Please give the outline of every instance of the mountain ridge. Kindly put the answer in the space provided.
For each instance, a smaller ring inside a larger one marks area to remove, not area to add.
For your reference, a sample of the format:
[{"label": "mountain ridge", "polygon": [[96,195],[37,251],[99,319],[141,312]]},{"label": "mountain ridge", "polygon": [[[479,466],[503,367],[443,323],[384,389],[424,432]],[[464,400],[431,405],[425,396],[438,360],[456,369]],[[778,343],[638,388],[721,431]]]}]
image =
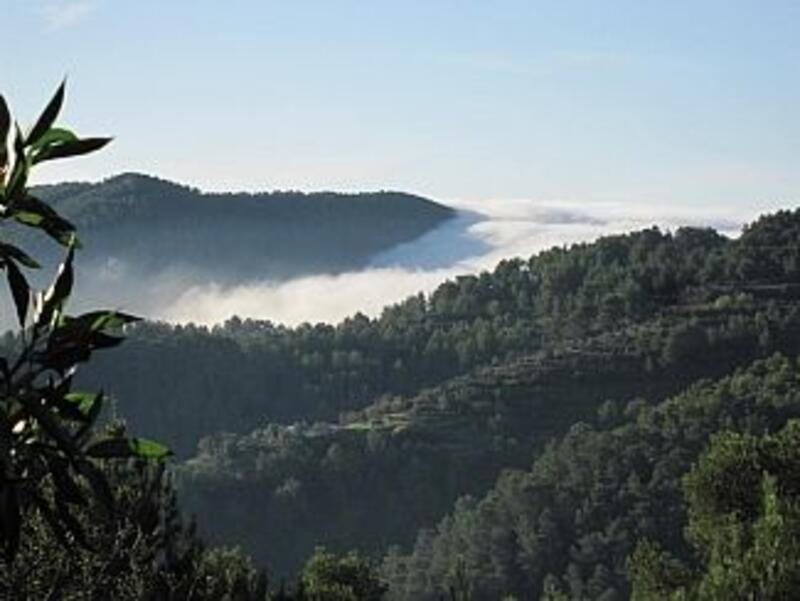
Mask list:
[{"label": "mountain ridge", "polygon": [[[363,191],[359,192],[338,192],[330,190],[307,192],[292,190],[278,190],[253,192],[235,191],[204,191],[197,187],[149,174],[131,171],[114,175],[95,182],[64,182],[41,185],[33,188],[33,192],[65,211],[67,218],[74,217],[79,204],[84,204],[82,213],[87,212],[85,205],[86,201],[110,200],[118,202],[131,200],[125,195],[143,191],[148,194],[177,195],[176,197],[167,197],[160,200],[194,201],[199,205],[204,202],[206,206],[222,201],[229,203],[240,201],[267,202],[271,200],[310,200],[335,199],[344,201],[353,200],[401,200],[446,215],[455,213],[452,209],[421,195],[392,190]],[[152,200],[152,196],[139,199],[139,202]],[[83,225],[93,226],[93,222],[89,221]],[[88,198],[88,193],[95,193]]]},{"label": "mountain ridge", "polygon": [[[32,190],[78,228],[82,245],[75,264],[81,285],[73,301],[79,311],[103,304],[150,317],[164,316],[162,310],[183,293],[194,288],[213,284],[223,289],[255,283],[278,283],[305,276],[331,275],[368,268],[375,257],[430,232],[457,216],[456,210],[417,195],[388,191],[347,194],[331,192],[206,193],[192,187],[145,175],[128,172],[97,183],[65,183],[45,186]],[[52,268],[63,258],[63,249],[50,240],[37,239],[27,227],[11,225],[3,230],[4,238],[28,249],[45,267]],[[36,286],[47,286],[48,268],[30,276]]]}]

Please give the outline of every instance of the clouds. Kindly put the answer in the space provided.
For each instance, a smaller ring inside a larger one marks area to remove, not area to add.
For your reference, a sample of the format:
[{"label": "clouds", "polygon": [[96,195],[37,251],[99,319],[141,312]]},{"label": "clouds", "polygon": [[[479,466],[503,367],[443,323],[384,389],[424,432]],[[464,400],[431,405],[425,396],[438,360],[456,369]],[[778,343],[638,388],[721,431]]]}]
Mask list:
[{"label": "clouds", "polygon": [[498,200],[478,203],[453,203],[465,212],[461,217],[412,243],[402,245],[376,257],[369,269],[335,275],[323,275],[301,278],[282,283],[263,281],[224,288],[213,282],[192,285],[182,291],[172,300],[163,302],[155,317],[177,322],[218,323],[234,315],[271,320],[289,325],[315,321],[336,322],[359,311],[376,317],[385,306],[422,291],[430,292],[445,280],[458,275],[492,269],[501,259],[518,256],[527,258],[533,253],[555,246],[593,240],[602,235],[625,232],[654,225],[669,230],[685,225],[711,226],[729,235],[736,235],[743,224],[755,217],[755,213],[739,210],[681,209],[623,204],[538,203],[526,200]]},{"label": "clouds", "polygon": [[40,12],[45,24],[45,28],[49,31],[58,31],[72,27],[82,22],[97,9],[97,2],[92,0],[51,0],[41,6]]},{"label": "clouds", "polygon": [[[191,322],[210,325],[222,322],[235,315],[293,325],[307,321],[335,323],[358,312],[377,317],[385,307],[420,292],[431,292],[448,278],[493,269],[501,259],[516,257],[527,258],[539,251],[553,247],[594,240],[603,235],[623,233],[656,225],[663,229],[674,230],[683,225],[710,226],[730,236],[737,236],[742,225],[757,217],[756,211],[730,208],[677,208],[664,205],[617,203],[545,203],[526,200],[494,200],[490,201],[450,203],[461,210],[460,216],[413,242],[400,245],[374,257],[371,265],[365,269],[337,274],[322,274],[279,282],[266,280],[242,282],[230,287],[208,279],[201,266],[173,267],[159,273],[144,274],[115,259],[101,265],[78,264],[77,298],[70,305],[71,312],[79,312],[102,307],[121,309],[152,319],[181,323]],[[0,299],[3,310],[0,326],[12,327],[10,298]]]},{"label": "clouds", "polygon": [[281,284],[266,282],[248,284],[225,289],[214,283],[189,288],[168,306],[161,317],[169,321],[212,324],[221,322],[234,315],[271,320],[290,325],[296,325],[305,321],[314,322],[321,321],[335,323],[359,311],[371,316],[379,315],[383,307],[423,290],[431,290],[453,273],[449,270],[418,270],[403,268],[378,268],[357,272],[300,278]]}]

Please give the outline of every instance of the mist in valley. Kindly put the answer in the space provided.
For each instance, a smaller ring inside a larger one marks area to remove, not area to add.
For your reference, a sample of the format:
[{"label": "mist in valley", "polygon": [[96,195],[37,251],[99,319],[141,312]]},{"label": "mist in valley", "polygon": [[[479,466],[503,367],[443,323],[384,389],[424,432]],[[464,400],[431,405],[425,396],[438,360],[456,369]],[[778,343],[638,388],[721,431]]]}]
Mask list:
[{"label": "mist in valley", "polygon": [[738,235],[742,225],[756,216],[756,212],[745,209],[707,209],[684,207],[664,207],[656,210],[650,205],[610,204],[547,203],[524,200],[497,200],[481,202],[448,202],[458,211],[457,216],[418,238],[373,256],[368,267],[336,273],[322,273],[285,279],[244,277],[238,282],[221,281],[199,264],[186,263],[146,273],[113,256],[104,262],[82,265],[78,256],[79,291],[71,307],[76,311],[104,305],[138,314],[153,320],[214,325],[234,316],[266,320],[291,326],[306,322],[337,322],[357,312],[377,317],[384,307],[419,292],[429,292],[446,279],[492,269],[501,260],[516,257],[528,258],[532,254],[551,247],[591,241],[601,236],[654,226],[671,231],[683,226],[711,227],[731,237]]},{"label": "mist in valley", "polygon": [[200,282],[180,274],[165,273],[153,278],[150,288],[153,292],[151,303],[134,308],[153,318],[182,323],[191,322],[209,325],[221,322],[234,315],[292,325],[304,322],[337,322],[357,312],[377,317],[384,307],[419,292],[430,292],[447,279],[491,269],[501,260],[516,257],[527,258],[534,253],[551,247],[591,241],[603,235],[616,234],[652,226],[673,230],[686,225],[712,227],[729,236],[736,236],[743,224],[754,217],[755,213],[732,209],[724,214],[686,208],[655,210],[650,206],[598,205],[582,208],[576,204],[497,200],[479,203],[450,203],[461,212],[458,217],[412,242],[400,245],[375,257],[369,268],[332,275],[324,274],[292,279],[286,282],[252,281],[228,287],[215,282]]}]

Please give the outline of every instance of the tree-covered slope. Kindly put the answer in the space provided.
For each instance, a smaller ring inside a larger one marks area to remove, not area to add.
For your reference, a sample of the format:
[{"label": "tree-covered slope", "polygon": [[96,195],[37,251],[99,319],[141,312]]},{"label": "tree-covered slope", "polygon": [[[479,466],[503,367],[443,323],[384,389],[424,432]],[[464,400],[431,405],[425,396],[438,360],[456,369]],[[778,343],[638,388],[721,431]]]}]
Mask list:
[{"label": "tree-covered slope", "polygon": [[[319,542],[340,549],[358,548],[375,555],[392,543],[410,545],[417,529],[432,526],[461,494],[482,494],[506,467],[524,468],[549,439],[568,430],[578,420],[590,418],[611,399],[623,404],[636,399],[653,404],[702,377],[721,377],[735,367],[779,349],[790,352],[800,351],[800,309],[790,304],[761,311],[753,307],[723,310],[688,330],[684,318],[662,318],[612,334],[572,341],[570,348],[528,355],[496,366],[483,367],[407,398],[388,395],[363,410],[346,415],[339,423],[272,425],[244,435],[218,434],[202,439],[197,454],[180,469],[184,506],[198,515],[206,533],[219,541],[239,541],[248,551],[280,573],[291,573]],[[678,348],[677,340],[688,341],[689,337],[704,342]],[[761,331],[774,332],[759,341]]]},{"label": "tree-covered slope", "polygon": [[395,192],[381,192],[356,194],[281,192],[254,194],[203,193],[195,189],[144,175],[123,174],[96,184],[75,183],[40,187],[36,193],[77,226],[84,242],[81,264],[88,275],[100,266],[118,263],[124,264],[127,277],[148,277],[166,269],[201,273],[223,285],[253,278],[281,279],[302,274],[337,271],[365,265],[374,254],[418,237],[454,215],[451,209],[417,196]]},{"label": "tree-covered slope", "polygon": [[[305,389],[307,408],[293,407],[309,422],[347,409],[337,423],[265,427],[244,435],[217,435],[205,440],[182,474],[188,506],[208,519],[208,532],[223,539],[238,540],[278,570],[292,570],[317,542],[375,552],[392,543],[409,543],[416,529],[433,524],[461,493],[479,494],[490,486],[503,467],[524,467],[549,438],[564,433],[575,420],[591,418],[607,399],[625,403],[639,396],[655,403],[699,378],[720,377],[739,366],[777,351],[796,353],[800,322],[795,265],[796,246],[779,242],[782,235],[797,228],[798,214],[781,213],[752,225],[738,241],[728,241],[707,231],[683,230],[672,236],[651,230],[539,255],[528,262],[505,262],[493,273],[445,284],[428,299],[416,298],[388,310],[380,320],[355,319],[336,327],[305,328],[307,353],[285,353],[307,369],[312,382],[369,383],[357,396],[346,386]],[[242,363],[258,344],[257,324],[237,324],[226,340]],[[274,341],[292,341],[298,330],[277,332],[264,325]],[[399,363],[408,370],[404,379],[393,380],[384,370]],[[770,266],[760,281],[751,277],[761,261]],[[223,335],[193,332],[210,343]],[[220,421],[231,411],[231,403],[219,406]],[[411,332],[397,327],[397,320],[417,325]],[[358,363],[346,355],[358,349]],[[392,381],[407,387],[392,391]],[[300,371],[296,383],[307,382]]]},{"label": "tree-covered slope", "polygon": [[420,533],[410,555],[394,552],[385,557],[384,570],[395,599],[436,599],[452,585],[471,592],[475,598],[497,598],[505,593],[515,593],[520,599],[537,598],[547,589],[561,592],[571,599],[625,599],[629,593],[625,563],[640,539],[656,541],[680,558],[693,562],[682,537],[686,519],[680,480],[706,447],[712,434],[722,431],[760,433],[779,430],[789,418],[800,416],[800,364],[795,360],[776,355],[719,381],[699,383],[656,407],[637,402],[605,404],[596,419],[574,424],[565,436],[550,444],[527,471],[513,470],[505,473],[483,498],[462,498],[436,528]]},{"label": "tree-covered slope", "polygon": [[201,436],[218,431],[245,431],[270,422],[337,420],[340,413],[366,408],[384,395],[414,396],[423,390],[481,366],[498,365],[521,356],[571,345],[571,341],[621,330],[630,325],[669,315],[686,323],[673,342],[673,350],[692,344],[693,321],[702,320],[704,310],[724,311],[726,306],[752,302],[794,302],[798,289],[798,246],[790,241],[800,236],[800,214],[784,212],[756,222],[735,242],[707,230],[686,228],[671,234],[652,229],[542,253],[527,260],[504,260],[494,271],[446,282],[427,298],[421,295],[387,308],[379,319],[356,316],[335,326],[321,324],[287,328],[264,322],[232,320],[217,329],[147,324],[132,333],[130,341],[119,353],[125,359],[118,362],[97,362],[82,376],[94,386],[111,383],[121,410],[132,424],[169,440],[180,454],[190,453]]}]

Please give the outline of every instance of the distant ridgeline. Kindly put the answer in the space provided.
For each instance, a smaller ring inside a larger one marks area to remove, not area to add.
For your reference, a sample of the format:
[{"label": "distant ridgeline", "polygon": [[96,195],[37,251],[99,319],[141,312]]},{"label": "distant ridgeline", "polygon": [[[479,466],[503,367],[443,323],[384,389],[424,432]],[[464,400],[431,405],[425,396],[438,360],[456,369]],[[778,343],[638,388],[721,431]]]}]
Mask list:
[{"label": "distant ridgeline", "polygon": [[[184,269],[203,272],[220,284],[230,284],[253,278],[281,279],[298,275],[337,271],[365,265],[374,254],[421,235],[455,214],[451,209],[417,196],[395,192],[361,193],[357,194],[282,192],[252,194],[208,193],[145,175],[123,174],[96,184],[70,183],[39,187],[35,192],[77,225],[85,245],[78,263],[85,273],[97,267],[98,262],[123,261],[132,272],[151,275],[166,269]],[[38,249],[39,254],[50,255],[57,250],[48,245]]]},{"label": "distant ridgeline", "polygon": [[[719,413],[681,414],[675,422],[643,423],[667,414],[645,410],[704,379],[721,377],[777,352],[795,356],[800,349],[800,211],[761,217],[733,241],[709,229],[683,228],[671,234],[650,229],[501,262],[493,272],[448,281],[427,297],[419,295],[386,309],[378,320],[358,315],[339,324],[286,328],[263,322],[234,319],[215,329],[143,323],[110,362],[99,361],[80,376],[94,385],[112,384],[119,410],[135,428],[171,443],[186,460],[177,470],[184,501],[213,539],[239,544],[280,575],[294,571],[318,543],[341,549],[358,548],[379,558],[395,543],[401,546],[383,564],[397,599],[436,599],[457,583],[481,598],[498,598],[501,593],[541,591],[546,583],[577,598],[624,598],[628,591],[623,564],[641,536],[650,536],[685,558],[681,529],[685,515],[679,506],[672,521],[658,521],[658,494],[679,503],[679,479],[717,429],[777,429],[800,410],[780,397],[768,404],[750,403],[746,390],[733,387],[729,413],[725,394],[708,409]],[[586,453],[608,458],[617,427],[634,441],[662,432],[650,451],[605,462],[618,471],[583,474],[581,461],[568,455],[574,442],[586,436]],[[773,359],[766,384],[791,393],[793,363]],[[528,469],[536,456],[542,456],[531,474],[501,479],[496,492],[488,492],[504,469]],[[550,440],[569,434],[565,442],[541,455]],[[488,495],[484,501],[455,502],[464,495]],[[612,433],[594,436],[582,420]],[[617,493],[641,496],[613,500]]]}]

